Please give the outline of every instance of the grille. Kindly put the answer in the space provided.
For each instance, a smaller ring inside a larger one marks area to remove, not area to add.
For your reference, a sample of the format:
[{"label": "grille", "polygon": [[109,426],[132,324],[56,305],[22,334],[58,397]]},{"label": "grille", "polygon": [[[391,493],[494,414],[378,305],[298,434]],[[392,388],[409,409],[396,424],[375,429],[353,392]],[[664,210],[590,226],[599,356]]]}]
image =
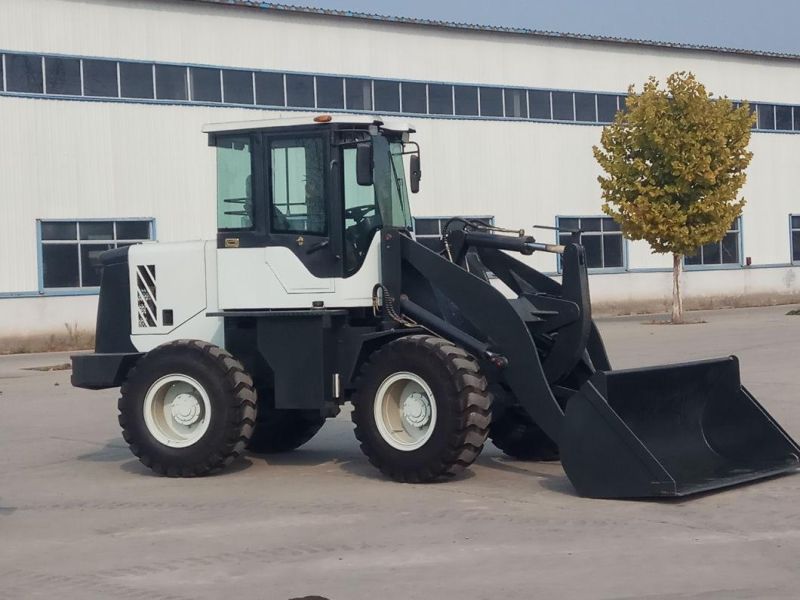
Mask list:
[{"label": "grille", "polygon": [[156,276],[156,270],[155,265],[137,265],[137,280],[136,284],[137,296],[137,308],[138,324],[140,328],[154,327],[158,326],[157,319],[158,310],[157,303]]}]

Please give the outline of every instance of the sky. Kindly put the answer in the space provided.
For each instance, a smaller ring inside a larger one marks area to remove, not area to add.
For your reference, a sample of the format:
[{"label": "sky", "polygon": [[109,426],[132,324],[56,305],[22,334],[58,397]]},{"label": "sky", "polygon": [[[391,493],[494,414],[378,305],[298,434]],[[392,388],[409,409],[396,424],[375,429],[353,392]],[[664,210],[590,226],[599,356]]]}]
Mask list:
[{"label": "sky", "polygon": [[776,52],[800,54],[800,36],[797,32],[800,21],[800,1],[794,0],[484,0],[405,0],[401,2],[385,0],[282,0],[288,4],[408,17],[526,28],[553,31],[623,37],[681,43],[687,43]]}]

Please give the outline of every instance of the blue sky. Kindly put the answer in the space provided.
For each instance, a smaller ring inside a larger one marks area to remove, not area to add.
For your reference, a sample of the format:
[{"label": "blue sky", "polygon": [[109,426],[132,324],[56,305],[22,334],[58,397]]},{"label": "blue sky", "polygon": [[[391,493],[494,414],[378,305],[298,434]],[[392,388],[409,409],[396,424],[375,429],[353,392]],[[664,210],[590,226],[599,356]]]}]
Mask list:
[{"label": "blue sky", "polygon": [[626,37],[800,54],[800,38],[797,27],[800,22],[800,2],[793,0],[479,0],[405,0],[401,2],[385,0],[304,0],[297,2],[283,0],[288,4],[430,19],[530,28],[535,29]]}]

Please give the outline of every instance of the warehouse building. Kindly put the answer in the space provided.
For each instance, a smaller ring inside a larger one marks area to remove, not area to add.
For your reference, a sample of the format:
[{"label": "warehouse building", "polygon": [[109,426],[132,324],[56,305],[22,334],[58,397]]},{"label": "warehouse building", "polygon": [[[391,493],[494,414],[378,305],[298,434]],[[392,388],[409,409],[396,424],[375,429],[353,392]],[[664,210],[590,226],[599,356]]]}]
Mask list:
[{"label": "warehouse building", "polygon": [[[413,198],[416,236],[435,245],[442,221],[453,215],[479,216],[515,228],[557,224],[584,229],[594,305],[605,311],[638,311],[663,308],[669,300],[671,257],[653,254],[646,243],[626,241],[612,221],[602,215],[597,165],[591,153],[603,128],[624,105],[627,85],[689,69],[715,93],[755,103],[759,120],[750,145],[754,155],[744,193],[749,204],[721,242],[706,246],[686,261],[685,290],[689,307],[797,301],[800,294],[800,56],[423,21],[288,7],[246,0],[29,0],[0,6],[0,129],[0,184],[4,214],[0,228],[0,337],[93,328],[99,278],[97,256],[108,248],[150,240],[212,239],[216,230],[214,154],[201,131],[203,124],[324,113],[400,116],[416,125],[424,172],[421,192]],[[544,272],[557,273],[559,266],[553,255],[533,256],[530,262]],[[553,241],[553,231],[534,231],[541,241]]]}]

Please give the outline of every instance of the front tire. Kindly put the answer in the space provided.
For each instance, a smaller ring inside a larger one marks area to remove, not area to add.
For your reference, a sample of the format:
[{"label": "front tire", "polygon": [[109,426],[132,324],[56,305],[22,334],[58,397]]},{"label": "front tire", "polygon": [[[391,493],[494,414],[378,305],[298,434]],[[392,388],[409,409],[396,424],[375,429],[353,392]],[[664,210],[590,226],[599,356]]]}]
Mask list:
[{"label": "front tire", "polygon": [[487,390],[487,382],[474,358],[462,349],[441,338],[425,335],[412,335],[391,342],[373,354],[362,369],[353,399],[354,409],[352,414],[356,436],[370,462],[390,478],[403,482],[428,482],[456,475],[471,464],[479,455],[486,439],[491,418],[491,396]]},{"label": "front tire", "polygon": [[178,340],[158,347],[146,354],[131,372],[122,387],[119,402],[119,420],[125,441],[143,464],[159,474],[174,477],[191,477],[205,474],[228,465],[242,454],[254,428],[256,416],[256,395],[251,378],[240,363],[224,350],[210,343],[193,340]]}]

